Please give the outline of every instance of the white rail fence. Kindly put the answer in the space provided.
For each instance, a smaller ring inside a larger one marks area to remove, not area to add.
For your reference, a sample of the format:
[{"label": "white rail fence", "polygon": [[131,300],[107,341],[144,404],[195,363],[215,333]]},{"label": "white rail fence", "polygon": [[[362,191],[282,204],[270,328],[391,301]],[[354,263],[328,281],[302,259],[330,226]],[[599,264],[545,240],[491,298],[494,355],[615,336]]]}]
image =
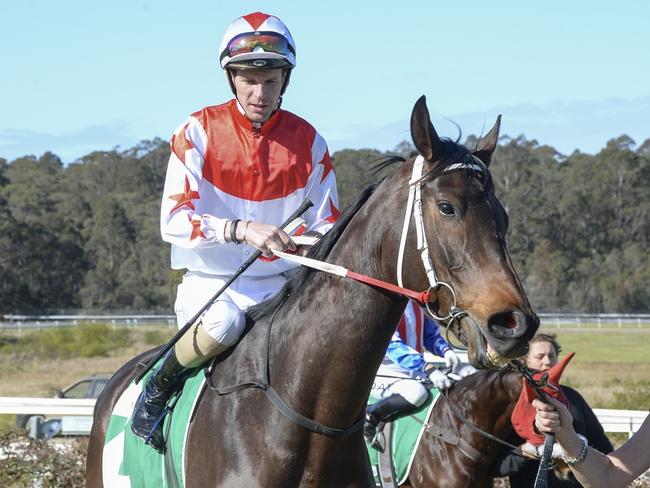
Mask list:
[{"label": "white rail fence", "polygon": [[147,315],[143,314],[97,315],[22,315],[6,314],[0,316],[0,330],[7,329],[16,329],[20,331],[24,329],[37,329],[37,330],[61,327],[74,327],[84,323],[111,324],[113,327],[122,326],[132,327],[146,325],[166,325],[176,327],[176,315]]},{"label": "white rail fence", "polygon": [[[91,427],[93,411],[95,403],[95,399],[64,399],[5,397],[0,397],[0,414],[34,415],[35,419],[29,424],[30,436],[35,437],[41,437],[48,423],[44,421],[44,416],[57,416],[60,423],[48,424],[52,429],[56,429],[56,434],[71,435],[89,435]],[[603,426],[604,430],[611,433],[626,433],[630,436],[637,431],[648,415],[648,411],[600,409],[594,409],[594,412]]]},{"label": "white rail fence", "polygon": [[645,329],[650,330],[650,314],[597,314],[575,313],[570,314],[556,313],[539,313],[541,325],[546,328],[552,327],[557,328],[600,329]]},{"label": "white rail fence", "polygon": [[[41,329],[76,326],[82,323],[106,323],[111,324],[115,327],[120,326],[134,327],[143,325],[162,324],[176,327],[176,315],[124,314],[117,315],[88,314],[84,315],[22,315],[10,314],[0,315],[0,330],[7,329]],[[617,330],[615,329],[645,329],[650,330],[650,314],[597,314],[575,313],[538,313],[543,328],[602,329]]]}]

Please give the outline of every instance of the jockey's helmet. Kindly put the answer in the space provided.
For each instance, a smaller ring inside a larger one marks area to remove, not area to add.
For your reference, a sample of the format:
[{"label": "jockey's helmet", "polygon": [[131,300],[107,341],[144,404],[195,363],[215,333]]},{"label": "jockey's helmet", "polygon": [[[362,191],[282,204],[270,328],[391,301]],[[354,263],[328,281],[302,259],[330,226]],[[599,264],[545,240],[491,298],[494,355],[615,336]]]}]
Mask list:
[{"label": "jockey's helmet", "polygon": [[255,12],[238,18],[232,22],[226,31],[220,46],[220,64],[223,69],[263,69],[282,68],[290,70],[296,65],[296,51],[294,41],[288,29],[280,19],[272,15],[259,12]]}]

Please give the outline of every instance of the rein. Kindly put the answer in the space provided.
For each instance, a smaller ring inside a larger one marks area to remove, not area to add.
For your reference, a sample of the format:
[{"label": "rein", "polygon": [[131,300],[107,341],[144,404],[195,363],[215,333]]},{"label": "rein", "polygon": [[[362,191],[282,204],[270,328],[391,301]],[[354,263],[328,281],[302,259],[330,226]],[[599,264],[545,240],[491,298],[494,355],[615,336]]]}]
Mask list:
[{"label": "rein", "polygon": [[281,251],[271,250],[274,254],[286,260],[314,269],[350,279],[395,293],[415,300],[421,303],[428,303],[430,296],[430,290],[419,292],[410,289],[395,285],[385,281],[365,275],[351,271],[342,266],[336,265],[322,261]]},{"label": "rein", "polygon": [[326,426],[295,411],[280,397],[270,383],[270,363],[271,333],[272,327],[276,314],[289,297],[289,294],[287,294],[272,315],[267,332],[267,347],[265,353],[265,371],[264,380],[260,382],[251,381],[228,387],[222,388],[217,388],[212,381],[212,373],[216,364],[216,356],[213,360],[209,368],[205,368],[205,378],[209,388],[220,396],[224,396],[234,392],[250,388],[262,389],[269,399],[280,411],[284,415],[292,421],[312,432],[332,438],[346,437],[362,428],[365,421],[365,409],[357,420],[350,426],[346,428],[338,428]]},{"label": "rein", "polygon": [[[444,441],[457,447],[464,454],[472,460],[484,464],[489,464],[491,461],[487,455],[475,448],[461,437],[457,427],[456,434],[449,435],[449,431],[445,431],[435,426],[430,422],[424,427],[434,435]],[[456,407],[449,399],[445,391],[440,391],[440,394],[451,412],[459,421],[481,436],[510,448],[515,454],[524,457],[522,453],[521,448],[499,438],[481,429],[475,425],[460,413]]]}]

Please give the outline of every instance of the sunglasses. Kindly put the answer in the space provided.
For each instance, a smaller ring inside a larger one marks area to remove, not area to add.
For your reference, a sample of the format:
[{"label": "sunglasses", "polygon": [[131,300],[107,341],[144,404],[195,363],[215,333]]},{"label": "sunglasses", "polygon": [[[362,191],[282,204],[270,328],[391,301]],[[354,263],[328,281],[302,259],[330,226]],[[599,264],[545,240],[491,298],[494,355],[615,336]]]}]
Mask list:
[{"label": "sunglasses", "polygon": [[256,32],[241,34],[233,38],[221,54],[221,59],[227,56],[232,57],[241,54],[252,53],[257,48],[261,48],[266,52],[270,52],[286,56],[292,52],[295,56],[295,51],[286,38],[274,32]]}]

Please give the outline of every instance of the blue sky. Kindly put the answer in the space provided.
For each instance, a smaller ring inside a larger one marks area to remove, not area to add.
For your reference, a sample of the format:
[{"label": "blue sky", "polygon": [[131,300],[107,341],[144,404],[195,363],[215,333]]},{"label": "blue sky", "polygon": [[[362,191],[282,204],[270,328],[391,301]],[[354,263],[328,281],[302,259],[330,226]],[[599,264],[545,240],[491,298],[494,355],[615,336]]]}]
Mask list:
[{"label": "blue sky", "polygon": [[611,138],[627,133],[639,143],[650,136],[650,28],[650,2],[643,0],[593,1],[411,1],[407,2],[357,1],[298,2],[280,1],[80,1],[0,0],[0,156],[10,160],[26,154],[39,155],[50,149],[68,163],[93,150],[130,147],[143,139],[167,138],[188,114],[206,105],[220,103],[231,97],[225,77],[217,62],[219,41],[228,23],[240,15],[258,10],[278,15],[289,27],[297,43],[298,63],[283,106],[309,120],[327,140],[332,149],[369,147],[389,150],[408,136],[408,119],[415,99],[425,93],[438,133],[455,138],[458,131],[448,118],[460,124],[465,135],[488,130],[498,113],[503,113],[502,134],[526,136],[554,146],[566,155],[576,149],[595,153]]}]

